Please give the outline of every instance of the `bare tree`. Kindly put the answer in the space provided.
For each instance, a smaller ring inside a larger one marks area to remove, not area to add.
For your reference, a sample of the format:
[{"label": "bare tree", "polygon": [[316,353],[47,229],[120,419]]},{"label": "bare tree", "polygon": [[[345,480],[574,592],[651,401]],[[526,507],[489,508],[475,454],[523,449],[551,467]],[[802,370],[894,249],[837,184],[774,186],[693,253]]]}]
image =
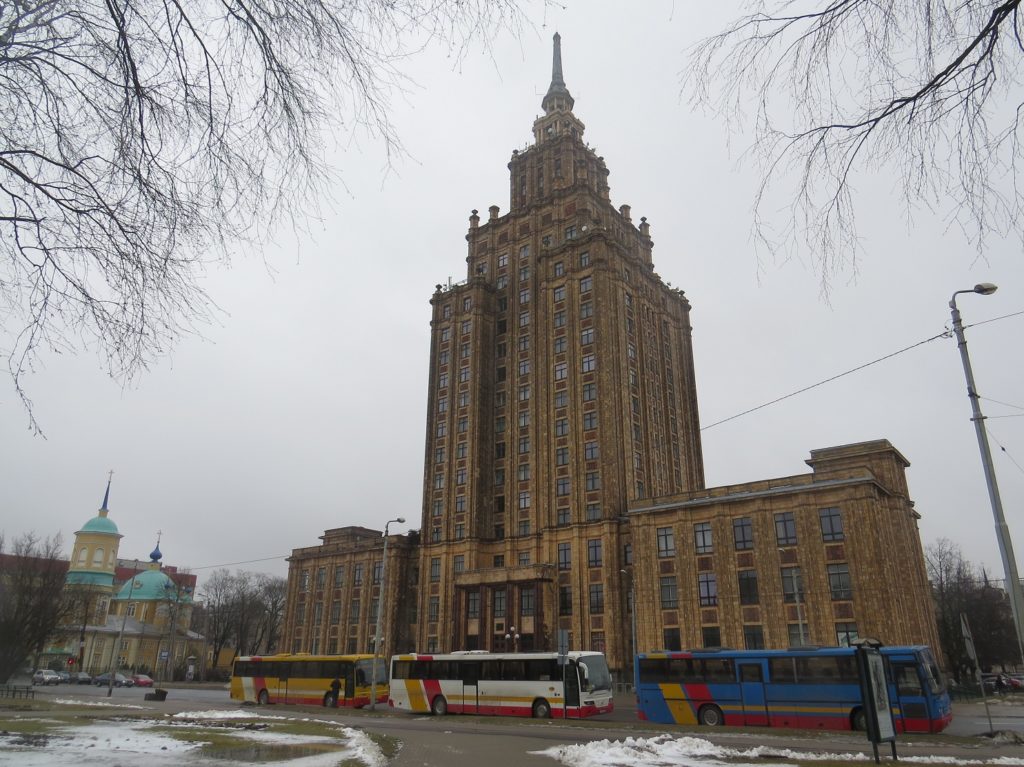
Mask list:
[{"label": "bare tree", "polygon": [[263,574],[257,578],[257,587],[259,600],[253,645],[256,651],[266,654],[281,651],[278,646],[287,598],[287,579]]},{"label": "bare tree", "polygon": [[69,350],[93,346],[103,351],[111,376],[129,378],[207,317],[211,305],[197,281],[209,261],[226,260],[233,247],[257,245],[283,220],[296,224],[317,213],[317,199],[329,174],[323,155],[330,128],[363,129],[383,140],[388,156],[402,148],[388,117],[390,95],[404,82],[399,60],[433,40],[449,46],[457,58],[473,40],[485,43],[502,28],[517,29],[522,20],[515,0],[267,0],[15,0],[0,4],[0,312],[0,346],[33,428],[39,431],[23,381],[42,349]]},{"label": "bare tree", "polygon": [[46,642],[64,621],[70,604],[63,596],[68,562],[61,558],[61,539],[59,535],[44,540],[28,532],[15,540],[9,554],[3,552],[4,538],[0,534],[0,680],[6,681],[21,668],[26,661],[42,652]]},{"label": "bare tree", "polygon": [[[805,245],[816,256],[824,291],[837,271],[856,268],[859,248],[853,193],[858,174],[888,167],[900,176],[908,215],[919,204],[938,211],[981,249],[990,236],[1009,234],[1024,241],[1024,187],[1018,181],[1021,152],[1021,58],[1024,48],[1020,0],[968,2],[937,0],[787,0],[755,3],[753,12],[695,47],[684,85],[696,101],[745,124],[752,103],[756,154],[762,159],[764,175],[755,199],[755,236],[772,253]],[[786,221],[775,228],[776,188],[789,183]]]}]

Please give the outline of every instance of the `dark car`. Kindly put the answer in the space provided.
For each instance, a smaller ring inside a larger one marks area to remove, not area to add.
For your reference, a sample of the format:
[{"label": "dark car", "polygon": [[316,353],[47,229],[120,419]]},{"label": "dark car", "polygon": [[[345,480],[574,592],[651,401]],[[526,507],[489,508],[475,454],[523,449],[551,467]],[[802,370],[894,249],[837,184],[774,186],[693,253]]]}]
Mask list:
[{"label": "dark car", "polygon": [[[120,673],[115,673],[113,682],[113,686],[118,687],[132,687],[133,683],[131,679]],[[93,683],[97,686],[110,686],[110,676],[109,672],[105,672],[93,678]]]},{"label": "dark car", "polygon": [[92,679],[91,675],[85,672],[80,671],[70,673],[70,683],[75,684],[92,684]]},{"label": "dark car", "polygon": [[58,675],[60,679],[60,683],[70,683],[70,673],[66,671],[57,671]]},{"label": "dark car", "polygon": [[39,669],[32,676],[32,684],[45,686],[50,685],[57,685],[61,682],[58,673],[48,669]]}]

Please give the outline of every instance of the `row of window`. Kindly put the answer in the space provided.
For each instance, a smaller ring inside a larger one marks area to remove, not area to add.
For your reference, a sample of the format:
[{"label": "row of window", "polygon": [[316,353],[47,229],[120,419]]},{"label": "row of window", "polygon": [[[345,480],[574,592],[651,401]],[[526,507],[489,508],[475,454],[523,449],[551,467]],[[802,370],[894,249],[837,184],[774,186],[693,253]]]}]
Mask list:
[{"label": "row of window", "polygon": [[[832,601],[852,600],[852,581],[848,564],[844,563],[836,563],[825,566]],[[783,567],[780,571],[784,601],[788,603],[804,603],[804,591],[800,567]],[[742,570],[737,573],[740,605],[758,605],[760,601],[757,570]],[[717,579],[716,574],[711,572],[698,573],[698,604],[703,607],[718,605]],[[679,607],[677,580],[675,576],[660,576],[660,604],[662,609],[675,609]]]},{"label": "row of window", "polygon": [[[763,626],[755,624],[743,625],[743,645],[745,649],[752,650],[766,649]],[[834,624],[836,646],[844,647],[849,646],[859,637],[856,624],[852,622],[838,622]],[[787,635],[788,645],[792,647],[805,646],[810,644],[807,622],[801,622],[794,624],[787,624]],[[716,626],[703,626],[701,630],[702,646],[706,648],[715,648],[723,646],[720,627]],[[681,643],[681,630],[675,626],[663,629],[663,649],[670,651],[680,651],[684,649]]]},{"label": "row of window", "polygon": [[[333,587],[337,588],[343,586],[345,582],[346,565],[338,565],[334,568],[333,577]],[[364,566],[361,562],[352,566],[352,579],[353,585],[362,585],[364,578]],[[327,583],[327,568],[321,567],[316,570],[315,577],[315,584],[316,590],[323,590]],[[382,561],[374,561],[372,567],[372,585],[380,585],[383,570]],[[308,569],[300,572],[299,583],[299,590],[305,592],[310,590],[311,573]]]},{"label": "row of window", "polygon": [[[826,542],[836,542],[844,540],[843,522],[841,512],[837,507],[819,509],[819,518],[822,540]],[[792,511],[774,514],[776,542],[780,546],[797,545],[797,536],[795,516]],[[753,521],[750,517],[733,519],[733,541],[735,550],[748,550],[754,548]],[[694,549],[696,554],[711,554],[714,550],[711,522],[700,522],[693,525]],[[670,527],[657,528],[658,556],[662,558],[675,556],[676,550],[674,530]]]}]

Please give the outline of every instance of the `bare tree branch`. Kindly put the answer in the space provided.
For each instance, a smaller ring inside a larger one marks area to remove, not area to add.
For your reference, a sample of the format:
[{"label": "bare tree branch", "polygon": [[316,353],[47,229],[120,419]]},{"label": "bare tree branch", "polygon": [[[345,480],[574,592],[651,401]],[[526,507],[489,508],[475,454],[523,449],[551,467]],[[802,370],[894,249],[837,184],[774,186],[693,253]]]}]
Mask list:
[{"label": "bare tree branch", "polygon": [[[754,154],[762,161],[763,179],[756,193],[754,233],[758,242],[772,254],[804,247],[816,256],[823,292],[839,272],[856,269],[861,250],[854,207],[857,180],[886,167],[898,173],[908,216],[920,205],[936,211],[952,226],[961,229],[982,253],[989,237],[1011,235],[1024,242],[1024,198],[1017,176],[1020,157],[1021,63],[1021,0],[956,3],[937,0],[788,0],[756,3],[756,10],[692,49],[692,65],[684,76],[684,86],[696,104],[706,106],[736,125],[747,123],[746,105],[753,102]],[[774,226],[780,186],[788,213],[780,226]]]}]

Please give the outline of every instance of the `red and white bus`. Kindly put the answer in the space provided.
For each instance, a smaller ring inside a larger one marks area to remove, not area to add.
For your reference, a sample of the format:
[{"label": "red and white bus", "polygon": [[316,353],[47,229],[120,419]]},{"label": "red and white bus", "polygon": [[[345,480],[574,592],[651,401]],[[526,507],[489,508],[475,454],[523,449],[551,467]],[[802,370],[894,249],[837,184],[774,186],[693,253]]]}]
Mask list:
[{"label": "red and white bus", "polygon": [[467,651],[448,654],[413,654],[397,655],[392,658],[389,706],[397,710],[442,715],[449,713],[518,716],[541,718],[582,718],[610,712],[613,708],[611,680],[605,656],[598,652],[570,652],[562,656],[555,652],[498,654],[481,651]]}]

